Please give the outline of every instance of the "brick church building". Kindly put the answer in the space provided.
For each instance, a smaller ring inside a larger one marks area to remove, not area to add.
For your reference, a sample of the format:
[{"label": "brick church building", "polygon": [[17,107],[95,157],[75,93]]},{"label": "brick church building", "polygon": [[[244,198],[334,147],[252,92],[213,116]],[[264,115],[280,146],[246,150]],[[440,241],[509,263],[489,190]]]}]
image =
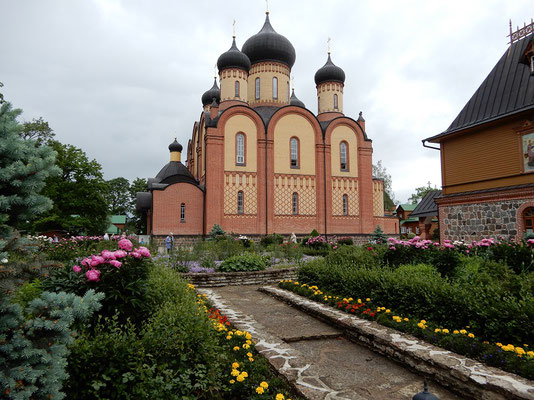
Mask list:
[{"label": "brick church building", "polygon": [[272,28],[267,11],[265,23],[259,32],[248,39],[239,51],[234,35],[230,49],[221,55],[217,62],[220,88],[216,78],[212,88],[202,95],[202,111],[187,144],[185,166],[182,160],[183,147],[175,141],[169,146],[170,160],[155,177],[148,180],[148,191],[137,194],[137,209],[147,212],[148,234],[158,236],[170,234],[189,236],[206,235],[216,223],[226,231],[250,235],[279,234],[308,234],[314,229],[323,234],[346,236],[367,236],[379,225],[388,234],[398,233],[398,220],[384,216],[383,181],[372,177],[372,142],[366,134],[364,117],[354,119],[343,114],[345,72],[333,63],[329,51],[326,63],[314,74],[317,93],[317,114],[308,109],[290,88],[290,73],[296,59],[296,52],[290,41]]}]

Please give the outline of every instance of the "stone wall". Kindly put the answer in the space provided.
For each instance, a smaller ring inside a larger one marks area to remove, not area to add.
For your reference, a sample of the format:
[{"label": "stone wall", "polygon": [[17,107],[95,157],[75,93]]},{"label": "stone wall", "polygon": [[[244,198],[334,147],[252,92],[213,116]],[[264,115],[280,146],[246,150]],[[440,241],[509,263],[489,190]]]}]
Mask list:
[{"label": "stone wall", "polygon": [[213,287],[235,285],[254,285],[278,283],[280,280],[289,279],[295,279],[297,274],[297,268],[286,268],[284,269],[276,269],[261,271],[222,273],[182,273],[181,276],[192,284],[198,287]]},{"label": "stone wall", "polygon": [[518,231],[518,227],[519,223],[518,218],[519,211],[522,206],[529,199],[511,199],[501,201],[478,203],[468,203],[453,205],[440,205],[439,209],[440,223],[440,232],[442,240],[444,239],[468,241],[479,240],[483,238],[495,237],[509,239],[515,239],[523,233]]}]

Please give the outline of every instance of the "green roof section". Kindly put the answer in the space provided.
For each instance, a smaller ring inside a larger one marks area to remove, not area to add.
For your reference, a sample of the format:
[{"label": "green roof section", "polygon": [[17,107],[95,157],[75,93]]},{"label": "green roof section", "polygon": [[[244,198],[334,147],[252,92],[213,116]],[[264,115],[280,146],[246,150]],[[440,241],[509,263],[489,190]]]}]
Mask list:
[{"label": "green roof section", "polygon": [[126,215],[112,215],[111,218],[111,224],[125,224],[126,222]]},{"label": "green roof section", "polygon": [[417,205],[418,204],[413,204],[407,203],[405,204],[400,204],[397,208],[401,207],[404,211],[413,211]]},{"label": "green roof section", "polygon": [[412,222],[417,222],[420,220],[416,217],[409,217],[409,218],[402,220],[401,219],[400,225],[404,225],[402,224]]}]

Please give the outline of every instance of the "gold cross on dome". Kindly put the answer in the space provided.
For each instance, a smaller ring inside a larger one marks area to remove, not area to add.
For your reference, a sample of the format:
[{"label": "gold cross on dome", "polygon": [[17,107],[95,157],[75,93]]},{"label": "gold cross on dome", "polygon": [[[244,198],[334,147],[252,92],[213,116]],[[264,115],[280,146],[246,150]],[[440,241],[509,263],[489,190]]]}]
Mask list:
[{"label": "gold cross on dome", "polygon": [[235,39],[236,35],[236,21],[234,18],[233,23],[233,36]]},{"label": "gold cross on dome", "polygon": [[269,14],[269,4],[268,0],[264,0],[266,1],[266,14]]},{"label": "gold cross on dome", "polygon": [[331,39],[329,36],[327,41],[328,47],[328,54],[332,53],[331,52]]}]

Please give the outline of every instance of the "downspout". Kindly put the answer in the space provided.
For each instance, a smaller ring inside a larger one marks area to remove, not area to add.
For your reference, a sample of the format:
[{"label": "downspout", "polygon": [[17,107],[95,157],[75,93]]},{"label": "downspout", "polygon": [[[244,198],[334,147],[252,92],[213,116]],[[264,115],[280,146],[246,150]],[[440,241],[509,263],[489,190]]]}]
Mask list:
[{"label": "downspout", "polygon": [[205,134],[204,139],[204,160],[205,174],[205,178],[203,196],[203,210],[202,233],[202,237],[205,238],[206,226],[206,202],[207,180],[207,173],[208,169],[206,168],[207,154],[207,127],[204,123]]},{"label": "downspout", "polygon": [[265,126],[265,219],[266,217],[265,224],[265,235],[269,234],[268,233],[268,181],[267,176],[268,178],[267,168],[268,164],[267,137],[267,126]]},{"label": "downspout", "polygon": [[323,134],[323,170],[324,192],[324,213],[325,233],[325,239],[327,239],[327,206],[326,202],[327,200],[326,189],[327,191],[326,184],[326,150],[325,152],[326,147],[325,142],[325,138]]}]

